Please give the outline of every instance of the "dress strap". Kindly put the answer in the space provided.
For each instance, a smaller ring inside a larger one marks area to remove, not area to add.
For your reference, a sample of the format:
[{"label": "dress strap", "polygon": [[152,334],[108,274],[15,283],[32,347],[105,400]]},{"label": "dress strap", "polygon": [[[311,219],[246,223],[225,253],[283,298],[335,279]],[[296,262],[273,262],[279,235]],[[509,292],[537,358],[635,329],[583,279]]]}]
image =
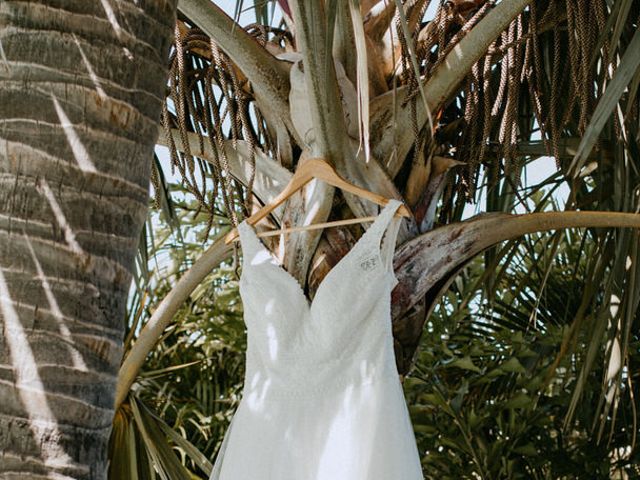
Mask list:
[{"label": "dress strap", "polygon": [[246,231],[252,228],[252,227],[248,225],[246,219],[237,225],[237,229],[240,242],[243,253],[243,255],[259,251],[260,245],[255,242],[259,241],[250,233],[256,233]]},{"label": "dress strap", "polygon": [[[242,254],[242,270],[244,271],[246,266],[256,261],[259,255],[263,250],[264,246],[257,237],[255,231],[249,231],[252,227],[247,224],[246,220],[244,220],[238,224],[237,228]],[[272,255],[269,255],[268,259],[275,263]]]},{"label": "dress strap", "polygon": [[381,249],[381,257],[386,270],[389,271],[393,269],[393,257],[395,252],[395,248],[400,225],[402,219],[394,217],[386,231]]},{"label": "dress strap", "polygon": [[[392,260],[397,236],[402,218],[398,218],[394,217],[397,210],[403,203],[402,201],[392,198],[388,202],[383,208],[378,217],[366,232],[371,232],[372,238],[377,248],[380,248],[380,252],[384,266],[388,270],[392,268]],[[380,243],[384,234],[384,239],[382,245]]]}]

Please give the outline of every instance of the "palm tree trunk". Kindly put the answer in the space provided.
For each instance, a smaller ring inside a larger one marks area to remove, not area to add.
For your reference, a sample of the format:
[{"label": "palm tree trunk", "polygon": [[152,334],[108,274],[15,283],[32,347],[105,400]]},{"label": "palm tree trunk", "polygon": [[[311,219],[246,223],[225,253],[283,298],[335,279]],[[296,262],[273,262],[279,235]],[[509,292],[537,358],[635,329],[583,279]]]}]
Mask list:
[{"label": "palm tree trunk", "polygon": [[165,87],[167,58],[175,16],[176,0],[62,0],[16,1],[6,0],[0,3],[0,318],[3,327],[0,336],[0,478],[105,479],[107,462],[107,446],[112,422],[116,376],[121,359],[124,328],[123,319],[135,252],[147,209],[151,159]]}]

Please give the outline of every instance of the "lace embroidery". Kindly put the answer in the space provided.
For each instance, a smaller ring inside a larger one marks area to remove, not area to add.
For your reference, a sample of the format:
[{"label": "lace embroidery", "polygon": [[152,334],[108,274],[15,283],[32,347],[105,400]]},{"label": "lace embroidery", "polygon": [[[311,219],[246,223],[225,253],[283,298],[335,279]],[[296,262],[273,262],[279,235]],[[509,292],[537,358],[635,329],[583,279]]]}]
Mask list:
[{"label": "lace embroidery", "polygon": [[[380,240],[388,224],[389,216],[393,220],[393,215],[402,202],[396,199],[390,199],[375,219],[371,225],[356,242],[350,251],[343,257],[338,262],[325,276],[316,290],[316,294],[313,301],[309,301],[300,282],[280,264],[263,242],[260,239],[254,227],[244,220],[238,225],[239,233],[245,232],[249,233],[249,237],[255,250],[263,252],[269,256],[270,264],[274,265],[283,272],[288,281],[296,284],[298,294],[305,300],[308,310],[312,309],[314,300],[319,294],[325,283],[329,283],[331,276],[338,273],[333,271],[343,268],[350,261],[351,257],[355,255],[373,239],[376,240],[374,254],[366,250],[360,254],[360,259],[364,255],[370,257],[364,261],[365,266],[361,265],[363,270],[368,271],[374,269],[374,267],[382,262]],[[243,275],[245,270],[244,265],[246,263],[243,259]],[[243,256],[247,253],[243,251]]]}]

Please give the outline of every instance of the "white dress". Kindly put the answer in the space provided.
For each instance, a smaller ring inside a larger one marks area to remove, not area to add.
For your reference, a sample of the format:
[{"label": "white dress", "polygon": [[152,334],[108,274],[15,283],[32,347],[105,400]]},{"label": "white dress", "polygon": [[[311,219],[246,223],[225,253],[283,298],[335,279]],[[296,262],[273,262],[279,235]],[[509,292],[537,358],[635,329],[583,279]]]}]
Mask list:
[{"label": "white dress", "polygon": [[[390,316],[390,294],[397,281],[392,269],[392,260],[400,219],[393,216],[401,201],[391,199],[350,251],[325,276],[312,302],[308,301],[298,281],[281,266],[245,219],[238,227],[243,254],[243,266],[239,284],[248,334],[243,396],[223,441],[209,480],[423,480],[418,450],[395,363]],[[385,236],[386,227],[391,222],[392,226]]]}]

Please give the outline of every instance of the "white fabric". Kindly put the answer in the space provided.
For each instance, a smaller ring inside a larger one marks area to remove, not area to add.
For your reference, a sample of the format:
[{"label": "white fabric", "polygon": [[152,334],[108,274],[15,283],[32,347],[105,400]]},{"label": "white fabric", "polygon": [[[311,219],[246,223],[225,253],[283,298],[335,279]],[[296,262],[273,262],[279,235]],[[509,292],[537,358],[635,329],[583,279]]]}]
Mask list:
[{"label": "white fabric", "polygon": [[218,454],[210,480],[423,480],[417,447],[395,364],[390,315],[390,293],[397,282],[391,265],[400,218],[394,218],[395,211],[403,203],[392,198],[353,247],[325,276],[312,302],[308,301],[297,280],[281,266],[245,220],[238,226],[243,255],[240,291],[248,333],[245,382],[243,396]]}]

